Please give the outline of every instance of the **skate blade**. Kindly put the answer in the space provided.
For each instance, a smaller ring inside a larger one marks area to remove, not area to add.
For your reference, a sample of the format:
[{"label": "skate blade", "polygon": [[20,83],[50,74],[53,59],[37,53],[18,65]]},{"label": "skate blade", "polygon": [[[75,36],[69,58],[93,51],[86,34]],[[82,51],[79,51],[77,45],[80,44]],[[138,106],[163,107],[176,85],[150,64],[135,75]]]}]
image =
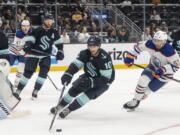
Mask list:
[{"label": "skate blade", "polygon": [[32,97],[31,96],[31,100],[36,101],[37,99],[38,98]]},{"label": "skate blade", "polygon": [[134,112],[136,110],[134,109],[127,109],[127,112]]}]

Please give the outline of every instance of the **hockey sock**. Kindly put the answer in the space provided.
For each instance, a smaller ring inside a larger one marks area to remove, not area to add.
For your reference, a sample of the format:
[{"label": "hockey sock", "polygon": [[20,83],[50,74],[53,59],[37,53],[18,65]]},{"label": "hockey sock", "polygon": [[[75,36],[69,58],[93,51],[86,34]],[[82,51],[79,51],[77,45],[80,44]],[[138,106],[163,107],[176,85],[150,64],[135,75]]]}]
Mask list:
[{"label": "hockey sock", "polygon": [[139,80],[138,83],[138,85],[136,87],[134,99],[141,100],[143,98],[144,94],[145,91],[148,85],[151,80],[150,79],[147,75],[142,75]]},{"label": "hockey sock", "polygon": [[68,108],[72,111],[76,110],[80,108],[90,101],[89,97],[84,93],[83,93],[75,99],[69,106]]},{"label": "hockey sock", "polygon": [[23,75],[19,82],[17,89],[20,90],[22,90],[26,85],[29,79],[30,78],[28,78],[24,76]]},{"label": "hockey sock", "polygon": [[21,77],[22,77],[23,73],[22,72],[18,72],[17,71],[15,80],[14,85],[17,87]]},{"label": "hockey sock", "polygon": [[141,100],[144,95],[144,94],[146,87],[143,87],[139,85],[138,84],[135,91],[135,93],[136,91],[135,96],[134,98],[138,100]]},{"label": "hockey sock", "polygon": [[36,80],[35,86],[34,89],[39,90],[40,90],[46,79],[47,78],[43,78],[39,76],[38,77]]},{"label": "hockey sock", "polygon": [[68,94],[70,93],[65,94],[65,95],[62,100],[61,99],[60,105],[65,106],[72,102],[73,101],[73,97]]}]

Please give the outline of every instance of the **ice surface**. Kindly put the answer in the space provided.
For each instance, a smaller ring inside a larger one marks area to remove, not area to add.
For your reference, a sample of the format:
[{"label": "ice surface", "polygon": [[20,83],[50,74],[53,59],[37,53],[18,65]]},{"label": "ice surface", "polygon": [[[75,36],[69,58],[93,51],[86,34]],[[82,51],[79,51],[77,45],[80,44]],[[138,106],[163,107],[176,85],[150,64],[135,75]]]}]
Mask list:
[{"label": "ice surface", "polygon": [[[34,75],[31,80],[25,88],[21,94],[22,100],[20,104],[16,109],[16,111],[31,110],[32,114],[25,117],[19,118],[12,118],[0,121],[0,135],[56,135],[54,134],[61,135],[59,134],[66,135],[179,135],[180,133],[180,83],[171,82],[159,91],[150,95],[146,100],[142,101],[138,109],[134,112],[128,112],[121,107],[127,101],[131,100],[133,96],[134,90],[142,69],[133,69],[131,70],[116,70],[116,79],[107,92],[97,99],[88,103],[87,105],[80,109],[76,111],[71,113],[66,119],[56,119],[53,128],[55,130],[61,128],[62,132],[49,133],[48,129],[53,116],[49,114],[49,109],[53,106],[57,104],[57,101],[60,94],[53,86],[47,78],[45,84],[39,94],[38,101],[31,101],[31,93],[33,89],[34,82],[37,76],[37,74]],[[50,72],[49,75],[54,81],[59,88],[62,87],[60,83],[60,78],[63,72]],[[14,80],[15,73],[10,75],[10,80]],[[175,77],[180,80],[180,73],[177,73]],[[73,78],[75,78],[79,75],[77,75]]]}]

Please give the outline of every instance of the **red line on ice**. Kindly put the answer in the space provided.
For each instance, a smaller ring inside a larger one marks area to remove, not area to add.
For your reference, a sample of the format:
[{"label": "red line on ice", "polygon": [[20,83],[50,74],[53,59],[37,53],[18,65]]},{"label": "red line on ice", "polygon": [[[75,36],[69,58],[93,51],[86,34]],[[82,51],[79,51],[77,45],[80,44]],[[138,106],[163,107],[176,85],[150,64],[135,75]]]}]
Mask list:
[{"label": "red line on ice", "polygon": [[175,128],[180,126],[180,124],[175,124],[177,125],[174,125],[163,128],[158,129],[145,134],[143,135],[152,135],[157,133],[171,128]]}]

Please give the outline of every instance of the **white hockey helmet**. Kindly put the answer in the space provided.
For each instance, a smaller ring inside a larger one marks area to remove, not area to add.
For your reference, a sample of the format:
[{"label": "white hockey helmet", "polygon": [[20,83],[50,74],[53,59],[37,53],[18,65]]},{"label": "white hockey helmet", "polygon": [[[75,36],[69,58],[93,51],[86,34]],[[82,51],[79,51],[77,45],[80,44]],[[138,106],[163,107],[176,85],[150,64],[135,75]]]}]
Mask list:
[{"label": "white hockey helmet", "polygon": [[22,26],[30,26],[30,22],[27,20],[23,20],[21,23]]},{"label": "white hockey helmet", "polygon": [[154,35],[153,39],[165,41],[167,40],[167,36],[166,32],[161,31],[157,31]]}]

